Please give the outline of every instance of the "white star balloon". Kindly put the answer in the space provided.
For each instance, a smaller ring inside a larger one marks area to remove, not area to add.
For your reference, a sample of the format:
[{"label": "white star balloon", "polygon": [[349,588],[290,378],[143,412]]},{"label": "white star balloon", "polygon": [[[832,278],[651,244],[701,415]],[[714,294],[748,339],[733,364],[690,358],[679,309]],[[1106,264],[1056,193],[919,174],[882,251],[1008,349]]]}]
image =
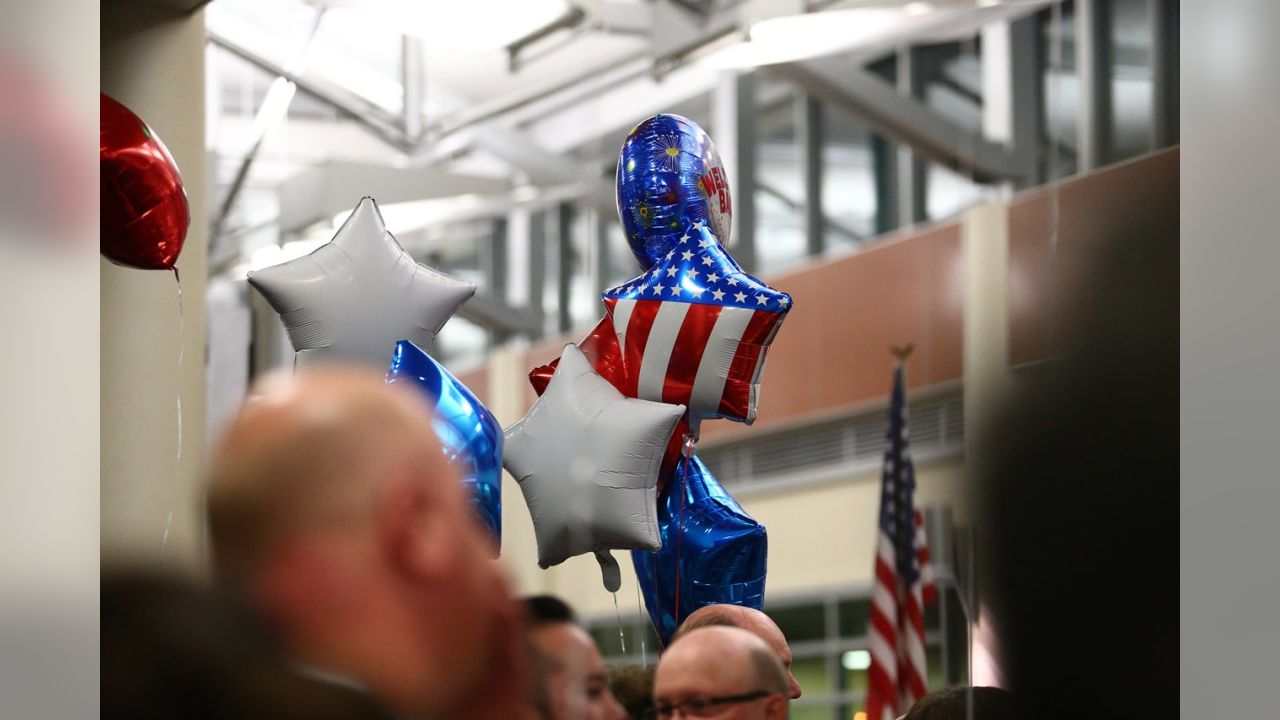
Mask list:
[{"label": "white star balloon", "polygon": [[617,591],[621,575],[609,549],[659,549],[661,545],[656,508],[656,485],[667,443],[677,421],[684,413],[685,406],[627,398],[596,372],[577,346],[567,345],[545,391],[525,416],[505,431],[503,464],[519,484],[534,522],[540,567],[550,567],[576,555],[593,551],[602,568],[606,590]]},{"label": "white star balloon", "polygon": [[248,274],[248,281],[280,315],[296,352],[295,364],[299,369],[333,361],[362,363],[385,369],[398,340],[408,340],[426,352],[442,326],[475,291],[475,286],[416,263],[386,228],[374,199],[364,196],[331,241],[302,257]]}]

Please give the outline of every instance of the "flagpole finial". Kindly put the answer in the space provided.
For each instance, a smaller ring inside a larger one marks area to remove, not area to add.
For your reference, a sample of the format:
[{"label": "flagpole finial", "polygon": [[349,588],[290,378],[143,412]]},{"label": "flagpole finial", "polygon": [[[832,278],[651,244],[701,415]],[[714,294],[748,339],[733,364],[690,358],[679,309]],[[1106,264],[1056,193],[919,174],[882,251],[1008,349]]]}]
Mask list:
[{"label": "flagpole finial", "polygon": [[914,343],[908,343],[904,346],[890,346],[889,351],[896,359],[897,361],[905,363],[907,359],[914,349]]}]

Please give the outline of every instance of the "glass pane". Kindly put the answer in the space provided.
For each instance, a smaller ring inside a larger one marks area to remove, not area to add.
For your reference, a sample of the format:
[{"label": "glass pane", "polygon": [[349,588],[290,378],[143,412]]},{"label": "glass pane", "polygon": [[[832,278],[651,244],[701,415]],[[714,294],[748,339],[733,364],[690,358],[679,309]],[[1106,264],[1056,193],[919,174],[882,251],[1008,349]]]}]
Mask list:
[{"label": "glass pane", "polygon": [[767,607],[766,611],[783,632],[789,643],[793,645],[798,642],[825,639],[824,607],[820,604],[811,604],[776,608]]},{"label": "glass pane", "polygon": [[839,636],[845,638],[860,638],[866,635],[870,603],[869,599],[851,599],[840,602],[838,607],[839,621]]},{"label": "glass pane", "polygon": [[807,254],[804,225],[804,184],[796,118],[796,96],[789,86],[766,77],[761,79],[757,91],[758,112],[756,118],[756,220],[755,240],[758,274],[779,271],[803,261]]},{"label": "glass pane", "polygon": [[804,693],[814,695],[830,693],[832,689],[825,658],[824,657],[793,658],[792,672]]},{"label": "glass pane", "polygon": [[929,162],[926,169],[926,212],[928,220],[937,220],[947,218],[962,212],[982,200],[984,193],[984,186],[973,182],[970,178],[955,172],[944,166]]},{"label": "glass pane", "polygon": [[619,626],[616,622],[610,623],[604,623],[591,628],[590,633],[600,649],[602,655],[606,657],[622,655],[622,645],[619,635]]},{"label": "glass pane", "polygon": [[804,705],[798,706],[793,704],[790,710],[790,718],[793,720],[830,720],[832,717],[832,711],[829,707],[821,705]]},{"label": "glass pane", "polygon": [[1070,1],[1040,13],[1038,20],[1041,38],[1041,86],[1044,150],[1042,176],[1049,180],[1071,176],[1077,171],[1076,134],[1078,115],[1078,87],[1075,58],[1074,6]]},{"label": "glass pane", "polygon": [[1112,145],[1108,159],[1114,162],[1145,153],[1152,148],[1153,111],[1152,54],[1152,22],[1148,0],[1111,0],[1112,65],[1111,70],[1112,113]]},{"label": "glass pane", "polygon": [[848,247],[874,234],[877,203],[872,153],[870,147],[870,134],[865,128],[851,120],[845,113],[824,106],[823,112],[822,183],[822,205],[827,221],[825,225],[825,243],[828,248]]}]

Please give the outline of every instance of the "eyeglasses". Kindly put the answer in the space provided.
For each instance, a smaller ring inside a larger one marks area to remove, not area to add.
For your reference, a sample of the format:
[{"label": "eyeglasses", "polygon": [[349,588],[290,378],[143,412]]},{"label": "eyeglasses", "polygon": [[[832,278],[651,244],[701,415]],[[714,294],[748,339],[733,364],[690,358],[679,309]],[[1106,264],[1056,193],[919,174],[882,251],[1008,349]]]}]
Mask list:
[{"label": "eyeglasses", "polygon": [[719,697],[694,699],[672,704],[659,703],[648,713],[647,718],[657,718],[661,720],[669,720],[678,712],[684,717],[705,717],[710,713],[715,713],[725,706],[749,702],[775,694],[763,690],[736,695]]}]

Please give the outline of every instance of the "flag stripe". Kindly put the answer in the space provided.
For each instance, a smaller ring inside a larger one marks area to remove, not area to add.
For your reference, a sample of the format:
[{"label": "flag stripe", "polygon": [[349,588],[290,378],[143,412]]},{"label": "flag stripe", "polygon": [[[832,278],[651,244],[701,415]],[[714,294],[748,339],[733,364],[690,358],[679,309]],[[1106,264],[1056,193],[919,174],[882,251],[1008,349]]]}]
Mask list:
[{"label": "flag stripe", "polygon": [[662,402],[668,365],[679,333],[691,305],[687,303],[666,302],[658,303],[658,308],[650,329],[637,374],[636,398]]},{"label": "flag stripe", "polygon": [[[734,358],[729,371],[729,378],[745,378],[748,370],[755,368],[764,348],[762,341],[766,339],[770,330],[783,316],[778,313],[766,311],[755,311],[735,351]],[[745,418],[749,421],[754,420],[754,405],[751,401],[751,389],[755,384],[755,378],[749,381],[735,380],[728,380],[721,400],[720,409],[722,414]]]},{"label": "flag stripe", "polygon": [[606,298],[605,303],[613,322],[613,327],[618,339],[620,351],[625,354],[627,330],[631,315],[637,301],[628,299],[612,299]]},{"label": "flag stripe", "polygon": [[689,305],[681,326],[666,368],[662,401],[674,404],[685,404],[694,411],[693,392],[699,370],[709,354],[715,356],[715,349],[709,351],[709,340],[714,334],[723,310],[719,305]]},{"label": "flag stripe", "polygon": [[696,409],[698,414],[711,414],[718,409],[739,343],[727,341],[742,337],[756,311],[741,308],[725,307],[719,313],[711,336],[718,338],[726,338],[725,342],[715,343],[714,347],[703,353],[694,382],[692,396],[689,403],[691,410]]},{"label": "flag stripe", "polygon": [[626,369],[626,388],[622,393],[629,397],[637,397],[637,384],[641,363],[654,319],[662,303],[658,301],[637,300],[629,314],[626,332],[626,344],[623,356]]}]

